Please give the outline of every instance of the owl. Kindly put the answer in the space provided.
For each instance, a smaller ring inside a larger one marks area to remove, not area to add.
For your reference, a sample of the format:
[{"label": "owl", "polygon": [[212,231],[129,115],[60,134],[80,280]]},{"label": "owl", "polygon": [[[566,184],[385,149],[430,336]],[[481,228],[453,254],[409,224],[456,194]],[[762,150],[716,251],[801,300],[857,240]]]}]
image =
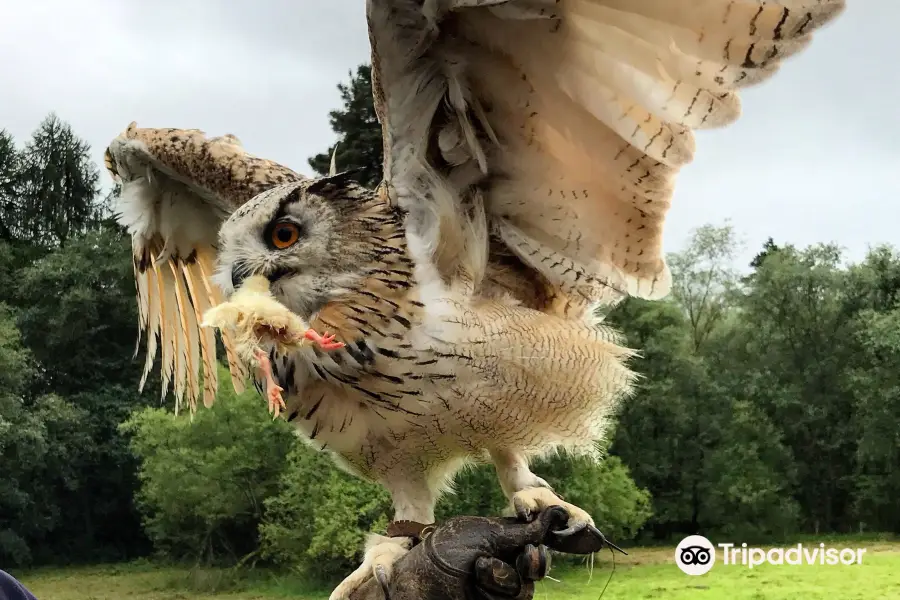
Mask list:
[{"label": "owl", "polygon": [[[371,576],[388,582],[394,562],[420,540],[423,529],[434,521],[434,505],[460,468],[473,459],[491,462],[513,510],[526,519],[555,504],[567,509],[570,522],[557,536],[597,530],[589,513],[563,500],[529,465],[535,457],[562,449],[591,456],[635,379],[629,359],[635,354],[597,314],[627,296],[658,300],[668,293],[672,279],[662,253],[663,228],[678,172],[695,154],[694,130],[727,126],[740,116],[739,90],[772,77],[785,59],[807,47],[813,31],[837,17],[845,0],[368,0],[375,105],[384,136],[383,182],[373,191],[356,184],[346,172],[313,179],[248,153],[234,135],[210,138],[199,130],[128,128],[106,150],[106,166],[122,187],[118,219],[132,235],[140,326],[148,338],[144,379],[160,353],[164,394],[172,387],[178,405],[212,404],[217,388],[215,331],[200,326],[207,311],[231,298],[251,278],[265,278],[270,294],[313,330],[334,335],[333,345],[302,344],[288,350],[263,334],[259,353],[284,396],[283,416],[309,444],[331,454],[342,469],[384,485],[393,500],[394,518],[385,535],[370,535],[361,565],[333,591],[332,599],[345,599]],[[262,386],[236,348],[234,332],[220,329],[232,380],[239,392],[249,379]]]}]

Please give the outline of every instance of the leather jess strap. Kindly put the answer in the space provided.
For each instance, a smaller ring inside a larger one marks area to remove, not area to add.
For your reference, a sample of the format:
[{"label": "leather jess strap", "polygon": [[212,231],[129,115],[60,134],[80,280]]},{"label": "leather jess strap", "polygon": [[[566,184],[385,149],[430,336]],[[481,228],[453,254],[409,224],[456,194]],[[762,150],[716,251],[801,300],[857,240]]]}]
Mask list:
[{"label": "leather jess strap", "polygon": [[419,522],[408,520],[398,520],[390,523],[387,528],[386,533],[387,537],[408,537],[413,539],[413,545],[420,543],[424,538],[434,530],[437,524],[424,524]]}]

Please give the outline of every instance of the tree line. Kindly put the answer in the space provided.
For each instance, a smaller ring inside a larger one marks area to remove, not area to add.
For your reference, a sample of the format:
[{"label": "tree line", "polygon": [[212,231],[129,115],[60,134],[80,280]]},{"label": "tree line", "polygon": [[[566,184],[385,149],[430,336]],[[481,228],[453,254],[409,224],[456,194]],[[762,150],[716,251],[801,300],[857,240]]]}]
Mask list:
[{"label": "tree line", "polygon": [[[137,394],[142,356],[133,357],[137,322],[129,237],[113,220],[87,145],[56,115],[49,115],[23,145],[0,131],[0,564],[32,564],[131,559],[140,556],[316,569],[317,575],[341,575],[358,560],[363,530],[384,528],[390,515],[389,497],[378,487],[349,477],[297,439],[286,422],[272,421],[255,390],[238,395],[225,383],[213,408],[190,417],[173,415],[171,399],[157,397],[158,380]],[[728,224],[700,226],[680,251],[669,256],[675,283],[672,295],[664,301],[626,300],[606,316],[641,353],[632,365],[642,376],[635,396],[624,403],[600,464],[563,456],[550,457],[535,468],[569,499],[592,513],[601,529],[618,541],[668,541],[687,532],[769,541],[803,533],[900,532],[900,332],[900,253],[890,245],[872,248],[863,260],[851,264],[836,245],[824,243],[802,248],[769,240],[749,266],[736,265],[737,233]],[[339,86],[344,105],[331,113],[338,169],[360,168],[356,176],[368,186],[379,181],[382,141],[370,95],[370,70],[364,64]],[[505,503],[491,467],[473,466],[458,478],[455,492],[442,500],[438,514],[497,514]],[[334,147],[309,160],[316,172],[326,173]]]}]

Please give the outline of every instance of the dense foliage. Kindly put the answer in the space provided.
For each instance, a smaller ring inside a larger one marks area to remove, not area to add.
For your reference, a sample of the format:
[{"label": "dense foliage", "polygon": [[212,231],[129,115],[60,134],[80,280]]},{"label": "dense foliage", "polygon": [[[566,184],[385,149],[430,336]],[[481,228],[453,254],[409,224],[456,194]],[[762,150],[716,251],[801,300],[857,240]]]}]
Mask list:
[{"label": "dense foliage", "polygon": [[[168,558],[234,563],[263,561],[327,577],[343,573],[357,561],[363,532],[385,527],[391,505],[383,489],[338,470],[328,458],[307,448],[282,421],[273,422],[255,391],[236,396],[226,384],[212,409],[175,417],[168,398],[161,404],[152,380],[143,396],[136,391],[143,356],[132,359],[137,322],[127,236],[108,217],[88,148],[66,124],[51,114],[23,146],[0,130],[0,564],[91,561],[157,553]],[[900,485],[900,255],[891,247],[874,247],[859,264],[848,264],[839,249],[827,243],[801,249],[769,239],[749,266],[736,264],[733,227],[704,225],[670,259],[675,279],[673,294],[662,302],[626,301],[608,316],[642,354],[633,367],[642,374],[636,395],[624,404],[601,464],[556,455],[535,468],[571,501],[591,511],[601,528],[619,540],[667,539],[690,531],[770,540],[799,532],[900,531],[896,500]],[[365,184],[378,183],[382,141],[369,94],[370,71],[364,66],[340,89],[345,106],[330,116],[339,140],[336,161],[339,169],[356,168]],[[438,514],[497,514],[505,504],[491,466],[475,466],[458,477],[455,492],[442,500]],[[310,160],[319,172],[327,171],[332,149]]]}]

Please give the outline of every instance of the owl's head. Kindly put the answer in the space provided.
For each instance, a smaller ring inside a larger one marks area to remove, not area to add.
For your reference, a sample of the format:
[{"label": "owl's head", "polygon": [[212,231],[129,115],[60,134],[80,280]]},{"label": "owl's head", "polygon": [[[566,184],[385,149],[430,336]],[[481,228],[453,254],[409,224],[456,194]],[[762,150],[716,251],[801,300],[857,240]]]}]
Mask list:
[{"label": "owl's head", "polygon": [[248,276],[262,274],[270,280],[272,293],[293,311],[307,318],[360,276],[360,241],[353,234],[353,215],[347,213],[353,204],[346,196],[358,193],[363,189],[352,183],[346,173],[335,176],[287,183],[269,189],[244,204],[226,220],[219,231],[218,266],[214,279],[228,297]]}]

